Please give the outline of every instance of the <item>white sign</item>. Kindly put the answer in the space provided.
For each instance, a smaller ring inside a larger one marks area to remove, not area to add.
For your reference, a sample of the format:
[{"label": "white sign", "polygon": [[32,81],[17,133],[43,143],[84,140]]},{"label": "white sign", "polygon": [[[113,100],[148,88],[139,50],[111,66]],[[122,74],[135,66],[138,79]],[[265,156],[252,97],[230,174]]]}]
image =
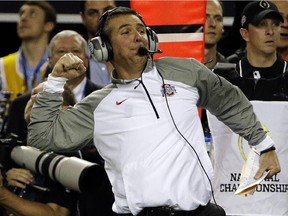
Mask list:
[{"label": "white sign", "polygon": [[269,180],[262,181],[257,187],[253,195],[234,195],[239,185],[240,175],[242,167],[246,160],[249,150],[249,146],[246,140],[234,133],[214,116],[207,112],[207,116],[212,136],[212,146],[211,159],[213,162],[215,175],[214,182],[214,190],[216,202],[225,209],[227,215],[256,216],[269,216],[288,215],[288,102],[276,102],[252,101],[254,110],[265,129],[276,143],[276,149],[281,167],[281,172]]}]

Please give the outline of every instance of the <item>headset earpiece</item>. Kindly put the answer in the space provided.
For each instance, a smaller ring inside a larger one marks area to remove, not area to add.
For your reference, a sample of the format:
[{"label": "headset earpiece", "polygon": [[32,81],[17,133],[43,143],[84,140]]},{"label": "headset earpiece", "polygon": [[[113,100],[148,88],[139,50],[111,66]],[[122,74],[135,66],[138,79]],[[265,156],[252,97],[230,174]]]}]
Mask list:
[{"label": "headset earpiece", "polygon": [[89,47],[90,53],[95,60],[99,62],[103,62],[108,61],[109,57],[109,52],[107,46],[108,45],[104,42],[102,40],[100,36],[95,36],[97,37],[92,38],[89,43]]},{"label": "headset earpiece", "polygon": [[148,50],[153,52],[157,52],[158,50],[159,42],[157,34],[150,28],[148,27],[146,27],[146,31],[148,40]]}]

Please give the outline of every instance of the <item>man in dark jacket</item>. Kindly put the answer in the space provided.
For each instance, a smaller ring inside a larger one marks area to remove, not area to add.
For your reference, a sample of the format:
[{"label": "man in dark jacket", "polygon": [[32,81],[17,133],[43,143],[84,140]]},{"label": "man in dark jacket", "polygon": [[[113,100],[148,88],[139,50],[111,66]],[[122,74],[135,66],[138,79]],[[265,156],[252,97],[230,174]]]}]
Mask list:
[{"label": "man in dark jacket", "polygon": [[288,101],[288,73],[287,64],[277,52],[277,48],[280,38],[280,22],[284,21],[276,6],[274,3],[267,1],[249,3],[244,9],[242,15],[242,19],[240,33],[242,37],[246,42],[246,47],[247,53],[236,65],[230,64],[218,64],[215,69],[214,72],[224,77],[241,89],[249,100],[276,101]]}]

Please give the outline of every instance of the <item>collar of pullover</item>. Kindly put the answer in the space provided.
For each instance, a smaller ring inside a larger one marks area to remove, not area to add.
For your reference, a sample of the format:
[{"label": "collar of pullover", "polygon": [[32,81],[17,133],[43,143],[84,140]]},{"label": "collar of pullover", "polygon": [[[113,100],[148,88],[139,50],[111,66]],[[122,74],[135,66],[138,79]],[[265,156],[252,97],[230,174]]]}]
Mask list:
[{"label": "collar of pullover", "polygon": [[[135,80],[139,80],[139,79],[141,76],[139,78],[131,79],[133,80],[128,80],[118,79],[117,77],[117,73],[114,68],[114,70],[112,72],[112,83],[117,84],[129,84],[135,81]],[[152,70],[153,68],[153,61],[152,59],[148,59],[145,67],[142,73],[146,73]]]}]

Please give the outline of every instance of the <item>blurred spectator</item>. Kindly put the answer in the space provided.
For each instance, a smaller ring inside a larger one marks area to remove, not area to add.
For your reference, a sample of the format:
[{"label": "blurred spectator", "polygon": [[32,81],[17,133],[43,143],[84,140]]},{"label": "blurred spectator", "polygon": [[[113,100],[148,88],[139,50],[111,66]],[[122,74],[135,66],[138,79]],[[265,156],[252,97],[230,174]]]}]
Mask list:
[{"label": "blurred spectator", "polygon": [[[206,12],[205,35],[205,50],[204,63],[210,70],[214,70],[213,69],[218,62],[228,62],[224,56],[219,52],[217,51],[217,47],[218,43],[221,39],[224,31],[223,20],[223,5],[221,1],[217,0],[209,0],[211,1],[207,1]],[[208,123],[207,121],[206,110],[202,109],[202,115],[201,120],[205,136],[205,139],[209,139],[206,141],[209,142],[210,137],[210,133]]]},{"label": "blurred spectator", "polygon": [[99,21],[100,18],[104,12],[108,10],[113,9],[116,5],[115,1],[111,0],[82,0],[81,3],[81,9],[80,13],[82,20],[83,25],[84,25],[87,31],[87,38],[88,40],[92,38],[96,35],[98,29]]},{"label": "blurred spectator", "polygon": [[[245,44],[240,34],[239,35],[239,30],[241,26],[241,14],[244,8],[249,2],[250,1],[235,1],[233,2],[234,8],[234,17],[232,25],[224,34],[222,40],[219,41],[218,45],[218,49],[224,56],[228,58],[228,56],[233,55],[238,49],[242,48]],[[229,8],[230,10],[233,8]]]},{"label": "blurred spectator", "polygon": [[204,61],[206,66],[210,69],[213,69],[217,62],[227,62],[227,61],[223,55],[217,51],[217,45],[220,40],[222,37],[224,31],[223,22],[223,5],[221,1],[215,0],[209,0],[211,1],[207,1],[206,12],[205,34],[205,57]]},{"label": "blurred spectator", "polygon": [[[98,30],[99,20],[103,13],[108,10],[116,7],[116,2],[113,0],[81,0],[80,13],[82,22],[85,27],[87,31],[87,36],[88,42],[92,38],[96,36]],[[87,75],[91,81],[100,86],[103,87],[112,82],[111,81],[110,73],[113,69],[112,65],[108,62],[105,63],[101,62],[96,62],[90,55],[89,66],[89,72]]]},{"label": "blurred spectator", "polygon": [[30,92],[36,85],[42,82],[47,68],[48,49],[47,46],[50,38],[50,34],[56,26],[56,12],[50,3],[43,1],[26,1],[19,10],[19,20],[17,26],[17,32],[18,36],[21,40],[21,45],[18,51],[1,58],[0,61],[1,86],[1,90],[12,92],[11,99],[13,99],[19,94]]},{"label": "blurred spectator", "polygon": [[280,41],[279,45],[277,49],[278,53],[287,61],[288,61],[288,0],[273,0],[273,1],[277,7],[283,18],[283,23],[281,23],[280,28]]}]

